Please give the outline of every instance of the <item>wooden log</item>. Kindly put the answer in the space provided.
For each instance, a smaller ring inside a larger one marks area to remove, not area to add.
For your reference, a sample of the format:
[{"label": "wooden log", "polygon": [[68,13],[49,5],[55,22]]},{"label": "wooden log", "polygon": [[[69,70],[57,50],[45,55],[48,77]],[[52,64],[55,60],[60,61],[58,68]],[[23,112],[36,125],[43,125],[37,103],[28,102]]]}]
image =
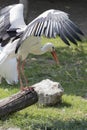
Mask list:
[{"label": "wooden log", "polygon": [[38,101],[38,97],[36,92],[34,90],[30,91],[31,90],[27,90],[25,91],[21,91],[11,96],[4,99],[0,100],[0,119],[5,116],[7,116],[12,113],[16,112],[25,108],[37,102]]}]

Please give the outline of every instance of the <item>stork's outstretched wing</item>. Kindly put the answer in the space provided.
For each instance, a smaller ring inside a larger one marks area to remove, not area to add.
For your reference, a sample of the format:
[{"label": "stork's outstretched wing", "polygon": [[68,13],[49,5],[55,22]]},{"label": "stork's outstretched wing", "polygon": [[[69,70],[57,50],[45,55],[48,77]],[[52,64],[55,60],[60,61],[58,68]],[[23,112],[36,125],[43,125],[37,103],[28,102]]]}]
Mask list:
[{"label": "stork's outstretched wing", "polygon": [[18,36],[17,29],[20,29],[20,25],[24,24],[23,13],[23,5],[21,4],[16,4],[14,5],[8,6],[0,10],[0,40],[1,46],[5,46],[7,44],[10,39],[10,38]]},{"label": "stork's outstretched wing", "polygon": [[4,45],[6,41],[7,43],[8,38],[9,40],[9,35],[7,33],[7,28],[8,30],[11,25],[10,20],[10,16],[9,11],[11,10],[12,6],[7,6],[9,7],[6,7],[1,10],[0,11],[0,43],[1,41]]},{"label": "stork's outstretched wing", "polygon": [[69,41],[70,41],[75,44],[77,44],[77,41],[81,41],[80,35],[84,35],[80,29],[69,19],[68,14],[62,11],[56,10],[51,9],[51,10],[46,11],[40,15],[34,20],[30,23],[29,23],[27,27],[18,44],[16,48],[16,52],[15,50],[16,53],[19,47],[23,42],[25,39],[31,35],[37,36],[41,36],[43,35],[49,38],[53,37],[54,39],[57,35],[68,45],[70,45]]}]

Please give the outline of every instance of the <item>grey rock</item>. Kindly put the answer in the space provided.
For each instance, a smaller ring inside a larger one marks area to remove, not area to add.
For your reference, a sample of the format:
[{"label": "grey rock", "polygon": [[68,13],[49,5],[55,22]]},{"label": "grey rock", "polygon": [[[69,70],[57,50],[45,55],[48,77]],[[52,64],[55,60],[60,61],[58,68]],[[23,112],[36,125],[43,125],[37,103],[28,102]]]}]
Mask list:
[{"label": "grey rock", "polygon": [[56,104],[60,102],[61,102],[63,93],[64,93],[64,89],[63,88],[60,84],[59,82],[54,82],[48,79],[44,80],[40,81],[42,82],[36,83],[36,84],[32,86],[37,93],[38,95],[38,99],[39,97],[38,102],[40,105],[43,105],[47,106],[51,105],[51,106]]}]

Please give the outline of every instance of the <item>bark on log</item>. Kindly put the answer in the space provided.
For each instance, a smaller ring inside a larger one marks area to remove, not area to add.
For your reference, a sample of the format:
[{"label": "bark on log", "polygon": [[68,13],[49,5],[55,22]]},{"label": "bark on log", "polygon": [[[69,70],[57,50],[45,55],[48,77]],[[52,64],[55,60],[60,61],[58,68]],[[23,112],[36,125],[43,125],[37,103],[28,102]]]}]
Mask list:
[{"label": "bark on log", "polygon": [[6,98],[2,100],[0,100],[0,119],[3,117],[15,112],[23,109],[24,108],[29,106],[37,102],[38,101],[38,97],[36,92],[33,90],[34,91],[27,90],[25,91],[21,91],[16,94],[15,94],[10,97]]}]

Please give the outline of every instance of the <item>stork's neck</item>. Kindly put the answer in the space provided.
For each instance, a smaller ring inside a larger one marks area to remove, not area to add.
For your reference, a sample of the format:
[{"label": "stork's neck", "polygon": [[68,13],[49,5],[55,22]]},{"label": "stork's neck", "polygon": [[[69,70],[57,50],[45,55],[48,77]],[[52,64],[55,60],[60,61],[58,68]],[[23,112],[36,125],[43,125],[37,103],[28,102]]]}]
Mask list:
[{"label": "stork's neck", "polygon": [[42,46],[40,45],[42,44],[36,44],[36,45],[32,47],[31,45],[30,49],[30,53],[36,55],[41,55],[47,52],[48,50],[47,44],[46,44]]}]

